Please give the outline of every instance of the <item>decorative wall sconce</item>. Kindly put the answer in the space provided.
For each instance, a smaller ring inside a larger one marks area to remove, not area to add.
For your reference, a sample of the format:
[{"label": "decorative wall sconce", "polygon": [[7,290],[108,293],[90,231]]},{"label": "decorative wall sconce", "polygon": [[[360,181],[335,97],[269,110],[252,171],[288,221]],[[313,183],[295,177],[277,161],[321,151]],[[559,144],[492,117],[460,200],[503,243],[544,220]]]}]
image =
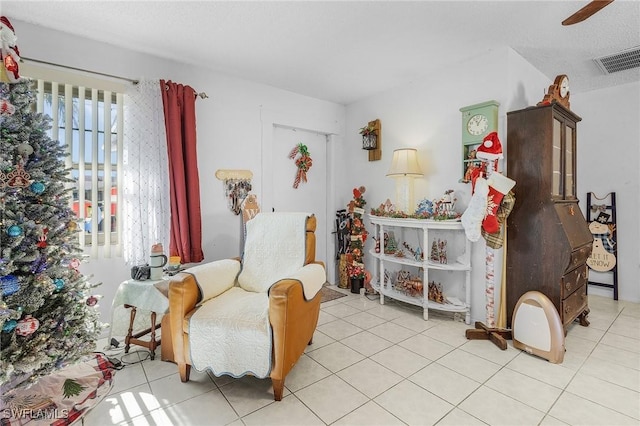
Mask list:
[{"label": "decorative wall sconce", "polygon": [[412,148],[394,149],[392,163],[387,176],[391,177],[396,179],[396,210],[412,214],[415,212],[414,190],[414,184],[413,179],[416,177],[422,177],[423,173],[418,163],[417,150]]},{"label": "decorative wall sconce", "polygon": [[368,134],[363,134],[363,144],[362,148],[365,150],[373,150],[377,148],[377,135],[374,133],[366,133]]},{"label": "decorative wall sconce", "polygon": [[252,188],[251,184],[252,172],[248,170],[240,170],[218,169],[215,174],[216,178],[223,181],[224,185],[225,195],[230,209],[234,214],[239,215],[241,211],[241,204],[248,195]]},{"label": "decorative wall sconce", "polygon": [[364,127],[360,129],[360,133],[362,136],[362,148],[368,151],[369,161],[376,161],[381,159],[381,124],[379,119],[371,121]]}]

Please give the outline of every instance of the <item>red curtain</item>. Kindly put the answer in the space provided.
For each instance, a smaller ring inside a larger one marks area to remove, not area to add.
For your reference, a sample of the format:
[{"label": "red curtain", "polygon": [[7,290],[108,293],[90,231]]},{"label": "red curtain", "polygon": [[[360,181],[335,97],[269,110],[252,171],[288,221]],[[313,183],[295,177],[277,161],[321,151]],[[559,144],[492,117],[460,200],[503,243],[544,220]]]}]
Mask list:
[{"label": "red curtain", "polygon": [[203,261],[199,179],[196,148],[196,122],[195,111],[196,91],[190,87],[168,81],[160,80],[163,101],[168,153],[170,188],[171,216],[170,245],[170,256],[180,256],[182,264]]}]

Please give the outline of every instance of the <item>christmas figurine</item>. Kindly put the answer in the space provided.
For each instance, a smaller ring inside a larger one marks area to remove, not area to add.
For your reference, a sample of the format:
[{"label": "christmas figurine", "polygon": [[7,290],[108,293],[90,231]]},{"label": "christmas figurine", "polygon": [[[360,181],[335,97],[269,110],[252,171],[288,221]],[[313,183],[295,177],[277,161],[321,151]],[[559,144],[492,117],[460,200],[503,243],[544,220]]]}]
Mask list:
[{"label": "christmas figurine", "polygon": [[446,252],[447,241],[445,240],[438,240],[438,259],[439,263],[443,264],[447,264],[447,250]]},{"label": "christmas figurine", "polygon": [[430,260],[433,262],[437,262],[439,261],[438,246],[435,238],[433,241],[433,242],[430,255]]},{"label": "christmas figurine", "polygon": [[8,18],[4,16],[0,16],[0,59],[2,62],[2,69],[0,69],[0,81],[4,82],[15,83],[20,79],[19,72],[19,67],[20,57],[18,48],[16,44],[17,40],[14,29]]},{"label": "christmas figurine", "polygon": [[[462,216],[461,221],[468,239],[473,242],[478,241],[483,230],[490,234],[498,233],[500,229],[500,224],[497,218],[496,214],[504,196],[514,187],[515,181],[493,170],[486,178],[480,175],[476,176],[472,181],[473,193],[469,206]],[[494,170],[498,160],[503,158],[502,147],[501,143],[496,132],[491,132],[484,138],[483,142],[477,149],[476,157],[485,161],[494,162],[494,165],[488,164],[487,169]]]},{"label": "christmas figurine", "polygon": [[385,233],[385,239],[384,250],[385,254],[395,254],[398,248],[397,245],[393,232],[388,232],[390,233]]}]

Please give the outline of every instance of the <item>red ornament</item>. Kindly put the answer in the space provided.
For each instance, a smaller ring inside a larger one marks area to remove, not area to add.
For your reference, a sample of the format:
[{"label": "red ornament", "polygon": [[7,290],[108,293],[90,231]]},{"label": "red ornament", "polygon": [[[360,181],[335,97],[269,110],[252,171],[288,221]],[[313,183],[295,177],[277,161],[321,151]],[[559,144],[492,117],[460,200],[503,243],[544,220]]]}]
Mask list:
[{"label": "red ornament", "polygon": [[47,240],[48,228],[44,228],[41,236],[38,237],[39,242],[35,245],[40,248],[45,248],[47,245]]},{"label": "red ornament", "polygon": [[7,71],[8,72],[12,73],[15,79],[19,78],[18,71],[18,65],[12,56],[8,55],[4,57],[4,64]]},{"label": "red ornament", "polygon": [[27,315],[27,316],[18,322],[15,330],[18,336],[27,336],[35,332],[39,327],[39,322],[35,317],[34,319],[31,315]]},{"label": "red ornament", "polygon": [[4,99],[0,100],[0,115],[13,115],[15,112],[15,108],[8,100]]},{"label": "red ornament", "polygon": [[95,306],[98,302],[98,298],[95,297],[95,296],[91,296],[86,300],[86,304],[91,307]]}]

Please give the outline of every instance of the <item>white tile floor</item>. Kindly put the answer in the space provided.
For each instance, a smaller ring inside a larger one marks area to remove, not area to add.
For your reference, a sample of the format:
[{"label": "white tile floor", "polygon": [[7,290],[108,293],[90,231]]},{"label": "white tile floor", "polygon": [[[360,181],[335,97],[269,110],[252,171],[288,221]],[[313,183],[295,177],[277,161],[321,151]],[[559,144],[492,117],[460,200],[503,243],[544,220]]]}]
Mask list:
[{"label": "white tile floor", "polygon": [[[594,296],[589,297],[591,325],[587,328],[572,324],[566,339],[566,355],[562,364],[553,364],[510,347],[504,352],[488,341],[466,340],[464,332],[469,326],[446,315],[431,313],[429,321],[422,320],[422,313],[417,308],[391,301],[383,305],[362,295],[353,295],[344,290],[349,296],[322,304],[320,319],[314,340],[285,381],[285,396],[281,402],[274,402],[269,379],[214,377],[192,370],[190,383],[180,383],[176,365],[160,361],[147,359],[117,372],[113,388],[109,395],[83,419],[86,426],[119,424],[136,425],[402,425],[640,425],[640,305]],[[140,352],[127,358],[134,359],[147,353]]]}]

